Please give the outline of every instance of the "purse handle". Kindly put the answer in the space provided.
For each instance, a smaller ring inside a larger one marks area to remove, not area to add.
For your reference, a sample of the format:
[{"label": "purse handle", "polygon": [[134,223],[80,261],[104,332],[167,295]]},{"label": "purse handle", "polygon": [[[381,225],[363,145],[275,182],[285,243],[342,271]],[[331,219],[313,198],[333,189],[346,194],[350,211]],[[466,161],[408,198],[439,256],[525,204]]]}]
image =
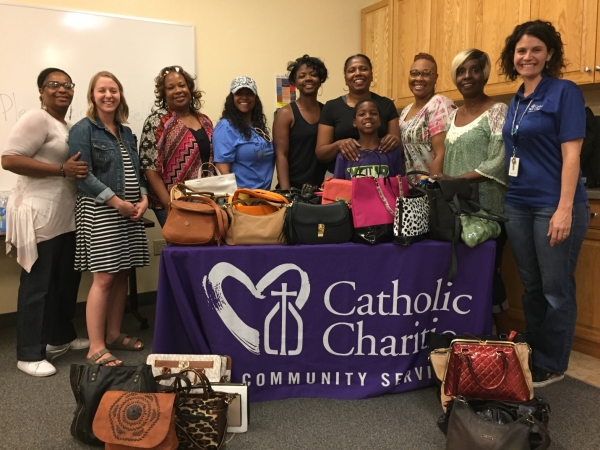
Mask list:
[{"label": "purse handle", "polygon": [[376,178],[373,178],[378,193],[380,198],[382,201],[387,211],[394,217],[394,212],[391,208],[381,189],[381,188]]},{"label": "purse handle", "polygon": [[[210,167],[211,165],[214,170],[217,177],[218,176],[222,176],[222,174],[217,167],[213,163],[209,162],[203,162],[198,170],[198,173],[200,173],[200,178],[202,178],[202,173],[204,173],[203,167],[205,166],[205,165]],[[205,171],[210,174],[210,169]],[[211,174],[207,177],[216,176]]]},{"label": "purse handle", "polygon": [[213,192],[203,191],[198,191],[194,189],[189,187],[183,183],[179,183],[171,188],[170,195],[170,201],[177,200],[183,197],[175,197],[178,190],[183,196],[197,196],[213,198],[214,196]]},{"label": "purse handle", "polygon": [[[220,245],[222,240],[224,239],[227,233],[229,226],[228,220],[226,215],[221,207],[214,202],[211,198],[203,195],[184,195],[176,200],[184,202],[188,200],[192,200],[196,203],[204,203],[210,206],[214,211],[217,221],[217,228],[219,228],[215,232],[219,234],[214,236],[216,240],[218,245]],[[169,212],[173,207],[172,202],[169,206]]]},{"label": "purse handle", "polygon": [[502,351],[497,351],[497,354],[500,354],[503,361],[503,365],[504,369],[502,379],[495,385],[486,387],[480,382],[474,372],[471,359],[469,355],[461,352],[461,356],[465,361],[468,367],[470,373],[472,377],[480,388],[487,390],[492,390],[498,388],[504,381],[506,377],[508,370],[508,362],[505,353]]}]

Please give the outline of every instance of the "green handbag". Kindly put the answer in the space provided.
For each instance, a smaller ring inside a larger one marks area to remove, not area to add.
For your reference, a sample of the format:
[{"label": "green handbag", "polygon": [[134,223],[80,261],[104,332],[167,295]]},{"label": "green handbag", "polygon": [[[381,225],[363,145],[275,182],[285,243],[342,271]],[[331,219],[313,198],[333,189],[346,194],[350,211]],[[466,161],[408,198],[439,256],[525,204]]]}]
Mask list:
[{"label": "green handbag", "polygon": [[472,248],[481,243],[499,236],[501,231],[500,225],[494,220],[490,220],[479,217],[462,214],[460,217],[462,227],[461,236],[462,241],[467,245]]}]

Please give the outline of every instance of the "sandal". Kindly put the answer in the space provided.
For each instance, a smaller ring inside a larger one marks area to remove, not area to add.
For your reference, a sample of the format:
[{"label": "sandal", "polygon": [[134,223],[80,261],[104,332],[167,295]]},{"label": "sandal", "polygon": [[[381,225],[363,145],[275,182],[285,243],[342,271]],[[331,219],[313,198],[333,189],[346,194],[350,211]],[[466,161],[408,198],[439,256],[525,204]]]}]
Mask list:
[{"label": "sandal", "polygon": [[[111,362],[120,361],[112,354],[104,359],[100,359],[104,354],[110,353],[108,349],[105,348],[94,354],[88,358],[86,358],[86,362],[92,366],[96,365],[100,365],[104,366]],[[122,366],[124,362],[119,363],[108,367],[113,367]]]},{"label": "sandal", "polygon": [[[106,343],[106,348],[108,349],[115,350],[140,351],[144,349],[144,344],[136,337],[130,337],[126,333],[122,333],[111,343]],[[140,342],[141,345],[139,347],[135,347],[136,342]],[[124,342],[128,337],[130,341],[125,345]]]}]

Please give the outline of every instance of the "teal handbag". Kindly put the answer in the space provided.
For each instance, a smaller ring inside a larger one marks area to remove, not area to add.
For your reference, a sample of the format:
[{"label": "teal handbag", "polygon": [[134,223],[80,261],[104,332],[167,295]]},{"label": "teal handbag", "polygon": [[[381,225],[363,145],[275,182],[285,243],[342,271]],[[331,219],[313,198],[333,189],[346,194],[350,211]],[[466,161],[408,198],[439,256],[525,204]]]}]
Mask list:
[{"label": "teal handbag", "polygon": [[461,225],[462,225],[461,236],[462,241],[467,245],[472,248],[481,243],[487,240],[496,238],[500,235],[501,231],[500,225],[494,220],[490,219],[486,219],[479,217],[462,214],[460,217]]}]

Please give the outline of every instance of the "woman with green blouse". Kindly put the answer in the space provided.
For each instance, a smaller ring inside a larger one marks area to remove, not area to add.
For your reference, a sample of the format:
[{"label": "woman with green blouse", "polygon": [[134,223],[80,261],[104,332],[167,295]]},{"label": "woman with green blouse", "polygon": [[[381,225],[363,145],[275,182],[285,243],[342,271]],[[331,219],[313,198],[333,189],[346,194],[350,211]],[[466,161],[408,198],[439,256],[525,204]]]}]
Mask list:
[{"label": "woman with green blouse", "polygon": [[[472,182],[479,183],[479,197],[481,206],[495,213],[503,214],[504,197],[508,186],[508,177],[505,167],[505,150],[502,135],[502,131],[507,111],[506,104],[498,102],[484,93],[484,87],[488,80],[491,69],[490,57],[483,51],[475,49],[461,51],[454,59],[451,66],[451,77],[464,99],[464,105],[451,112],[445,142],[446,149],[443,166],[443,173],[431,175],[433,179],[465,178]],[[493,288],[493,310],[497,333],[509,333],[506,291],[500,272],[503,250],[507,237],[504,225],[500,224],[502,231],[497,241]]]}]

